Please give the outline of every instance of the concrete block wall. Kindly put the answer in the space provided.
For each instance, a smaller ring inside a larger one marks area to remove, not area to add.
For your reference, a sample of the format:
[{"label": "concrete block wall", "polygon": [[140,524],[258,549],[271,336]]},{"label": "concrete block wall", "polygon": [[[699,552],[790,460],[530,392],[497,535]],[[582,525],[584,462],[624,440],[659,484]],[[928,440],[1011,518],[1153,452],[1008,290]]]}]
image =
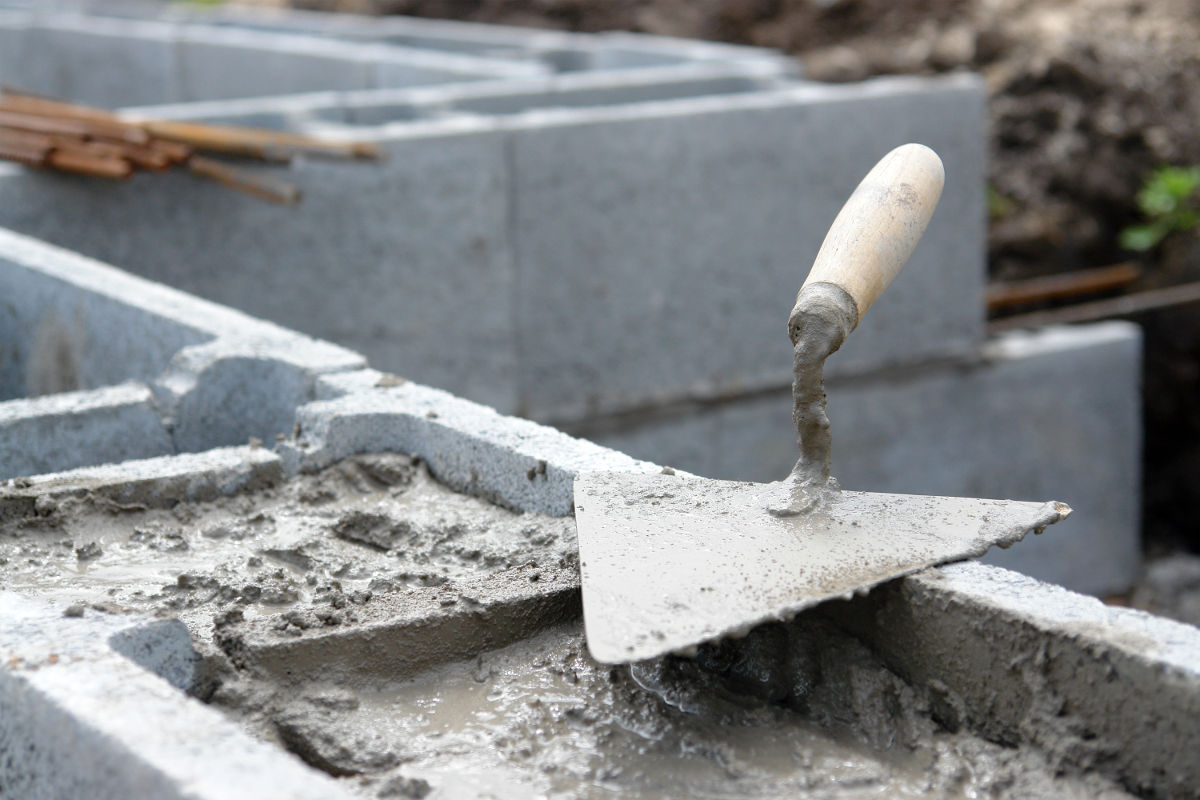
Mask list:
[{"label": "concrete block wall", "polygon": [[[176,176],[147,176],[100,193],[81,181],[11,169],[0,175],[0,196],[21,195],[21,204],[4,204],[0,223],[123,265],[140,273],[365,352],[375,366],[538,419],[567,420],[686,395],[723,395],[787,384],[791,359],[784,327],[791,300],[833,216],[871,161],[908,139],[926,141],[943,155],[950,176],[944,216],[936,218],[901,282],[877,304],[835,368],[848,372],[972,351],[982,339],[982,321],[972,301],[982,292],[982,86],[974,77],[889,79],[858,86],[795,85],[789,88],[576,109],[545,109],[488,117],[469,113],[355,129],[386,147],[385,165],[296,164],[293,177],[307,192],[299,209],[275,208]],[[267,111],[242,105],[204,110],[226,122]],[[64,228],[54,221],[66,213],[97,224]],[[830,155],[811,143],[837,140],[842,157]]]},{"label": "concrete block wall", "polygon": [[347,44],[325,37],[145,20],[115,19],[99,16],[9,10],[0,14],[0,41],[6,54],[0,60],[0,79],[28,90],[104,107],[208,100],[323,90],[351,90],[546,74],[547,68],[537,63],[438,52],[381,44]]},{"label": "concrete block wall", "polygon": [[643,69],[692,63],[774,63],[776,68],[792,74],[798,69],[795,61],[778,53],[760,48],[615,31],[596,34],[574,34],[560,31],[500,25],[467,23],[397,16],[365,16],[226,4],[210,8],[195,4],[166,4],[152,0],[45,0],[36,4],[20,0],[1,0],[0,8],[40,9],[43,13],[67,12],[122,19],[149,19],[193,25],[201,24],[255,31],[301,34],[362,43],[382,43],[424,50],[538,64],[554,73]]},{"label": "concrete block wall", "polygon": [[291,433],[295,408],[314,397],[317,375],[364,366],[361,356],[127,274],[88,258],[0,229],[0,391],[0,477],[6,478],[241,443],[252,437],[269,440]]}]

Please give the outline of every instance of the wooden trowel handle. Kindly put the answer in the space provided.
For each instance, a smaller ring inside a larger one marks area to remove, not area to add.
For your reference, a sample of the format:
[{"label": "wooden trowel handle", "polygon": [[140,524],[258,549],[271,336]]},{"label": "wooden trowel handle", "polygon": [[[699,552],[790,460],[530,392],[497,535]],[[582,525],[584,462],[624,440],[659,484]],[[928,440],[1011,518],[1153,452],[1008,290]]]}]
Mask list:
[{"label": "wooden trowel handle", "polygon": [[803,287],[824,282],[838,286],[852,298],[857,309],[858,322],[907,261],[924,231],[939,200],[944,182],[944,170],[940,159],[931,149],[919,144],[905,144],[886,154],[862,180],[836,217],[822,245]]}]

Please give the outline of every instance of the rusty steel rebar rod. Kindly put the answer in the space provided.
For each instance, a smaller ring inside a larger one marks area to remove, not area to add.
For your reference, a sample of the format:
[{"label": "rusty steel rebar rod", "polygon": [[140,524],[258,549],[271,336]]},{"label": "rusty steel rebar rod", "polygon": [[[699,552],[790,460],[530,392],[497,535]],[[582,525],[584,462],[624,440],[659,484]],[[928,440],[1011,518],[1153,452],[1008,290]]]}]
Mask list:
[{"label": "rusty steel rebar rod", "polygon": [[9,87],[0,87],[0,158],[38,167],[106,178],[124,178],[139,170],[165,171],[175,166],[186,166],[192,174],[271,202],[293,204],[299,201],[301,190],[287,182],[196,155],[201,152],[266,161],[289,162],[299,155],[345,159],[372,159],[381,156],[375,143],[356,141],[331,141],[288,132],[181,121],[136,119],[105,110],[45,98]]},{"label": "rusty steel rebar rod", "polygon": [[1145,291],[1109,299],[1071,305],[1056,309],[1003,318],[988,323],[988,332],[993,333],[1052,325],[1083,323],[1131,316],[1200,302],[1200,282],[1191,282],[1158,289]]},{"label": "rusty steel rebar rod", "polygon": [[295,205],[301,198],[301,192],[295,185],[266,176],[254,174],[202,156],[193,156],[188,163],[189,170],[194,174],[214,181],[220,184],[268,201],[286,205]]},{"label": "rusty steel rebar rod", "polygon": [[262,129],[233,127],[169,120],[149,120],[139,123],[143,129],[154,137],[185,144],[199,150],[259,159],[288,161],[297,154],[349,159],[371,159],[379,157],[379,149],[374,143],[349,141],[345,142],[328,141],[298,134]]},{"label": "rusty steel rebar rod", "polygon": [[1017,281],[992,283],[986,289],[986,302],[988,310],[996,310],[1031,303],[1073,297],[1121,288],[1137,280],[1142,274],[1142,269],[1134,262],[1123,262],[1115,265]]}]

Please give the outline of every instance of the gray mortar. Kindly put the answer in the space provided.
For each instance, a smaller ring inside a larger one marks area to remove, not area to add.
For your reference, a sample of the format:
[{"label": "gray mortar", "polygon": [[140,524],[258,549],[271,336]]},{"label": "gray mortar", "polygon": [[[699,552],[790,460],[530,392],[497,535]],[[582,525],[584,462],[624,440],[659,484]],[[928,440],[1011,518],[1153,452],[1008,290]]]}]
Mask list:
[{"label": "gray mortar", "polygon": [[1194,756],[1200,746],[1200,629],[1129,609],[1106,606],[1096,600],[995,567],[966,562],[926,571],[847,603],[828,604],[823,611],[865,639],[892,669],[931,692],[937,716],[949,727],[969,727],[998,742],[1042,747],[1059,763],[1072,763],[1121,781],[1136,793],[1159,797],[1195,797],[1200,783],[1200,762]]},{"label": "gray mortar", "polygon": [[[171,458],[137,469],[116,467],[111,478],[83,473],[12,482],[0,492],[0,569],[6,585],[49,602],[70,617],[134,610],[177,616],[185,622],[206,662],[189,687],[258,738],[283,746],[361,796],[420,796],[427,786],[441,797],[622,794],[649,797],[669,793],[846,798],[884,790],[894,796],[1124,797],[1085,750],[1072,751],[1059,727],[1019,731],[1013,740],[970,718],[985,702],[948,691],[928,674],[906,683],[820,613],[758,629],[745,640],[704,649],[695,661],[671,659],[611,671],[586,657],[580,627],[573,519],[514,513],[438,486],[419,462],[400,454],[365,454],[286,480],[279,457],[257,448],[238,448],[186,458],[163,483],[137,482],[135,473],[164,471]],[[129,657],[163,673],[152,648],[117,647]],[[971,722],[1015,749],[973,736]],[[135,478],[123,492],[120,478]]]},{"label": "gray mortar", "polygon": [[[432,479],[421,463],[405,455],[362,456],[280,484],[267,468],[237,496],[203,500],[152,503],[136,492],[127,492],[119,503],[112,490],[100,491],[79,482],[62,491],[24,481],[0,490],[0,507],[7,510],[0,523],[0,564],[7,587],[66,605],[102,603],[113,607],[180,616],[204,642],[210,638],[214,618],[234,611],[240,620],[259,620],[290,643],[304,631],[391,618],[390,598],[405,604],[411,614],[415,600],[428,594],[434,606],[473,602],[489,611],[490,588],[470,579],[518,570],[516,580],[536,584],[535,571],[546,571],[541,587],[553,587],[555,571],[575,564],[573,520],[512,512],[446,489]],[[574,596],[548,604],[546,624],[562,618],[557,607],[578,602]],[[511,628],[527,633],[537,622],[517,614]],[[476,649],[511,642],[498,632],[499,640],[477,637]],[[463,642],[478,633],[464,628],[458,639]]]},{"label": "gray mortar", "polygon": [[[825,623],[810,620],[802,630],[762,629],[735,650],[706,654],[705,661],[669,660],[610,670],[587,657],[579,624],[555,627],[534,638],[375,689],[344,681],[336,672],[298,688],[244,677],[222,684],[212,701],[265,739],[279,741],[312,765],[343,778],[362,797],[410,796],[523,798],[528,797],[797,796],[841,799],[880,793],[892,797],[1128,798],[1107,780],[1052,761],[1034,748],[1010,749],[964,733],[948,733],[929,717],[929,700],[882,666],[860,644]],[[778,647],[806,646],[805,685],[797,692]]]}]

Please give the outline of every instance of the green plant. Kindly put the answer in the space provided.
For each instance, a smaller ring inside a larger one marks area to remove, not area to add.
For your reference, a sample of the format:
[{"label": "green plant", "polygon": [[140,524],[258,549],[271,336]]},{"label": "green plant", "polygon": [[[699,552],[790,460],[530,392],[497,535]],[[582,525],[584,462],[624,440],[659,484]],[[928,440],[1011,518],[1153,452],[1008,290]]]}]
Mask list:
[{"label": "green plant", "polygon": [[1146,251],[1155,247],[1171,232],[1191,229],[1200,224],[1200,204],[1195,196],[1200,185],[1200,166],[1186,167],[1174,167],[1164,166],[1155,170],[1136,196],[1137,205],[1145,220],[1143,224],[1129,226],[1120,232],[1120,244],[1128,250]]},{"label": "green plant", "polygon": [[1013,200],[999,192],[994,186],[989,183],[986,190],[987,194],[986,199],[989,219],[993,221],[1003,220],[1013,214],[1016,210],[1016,204]]}]

